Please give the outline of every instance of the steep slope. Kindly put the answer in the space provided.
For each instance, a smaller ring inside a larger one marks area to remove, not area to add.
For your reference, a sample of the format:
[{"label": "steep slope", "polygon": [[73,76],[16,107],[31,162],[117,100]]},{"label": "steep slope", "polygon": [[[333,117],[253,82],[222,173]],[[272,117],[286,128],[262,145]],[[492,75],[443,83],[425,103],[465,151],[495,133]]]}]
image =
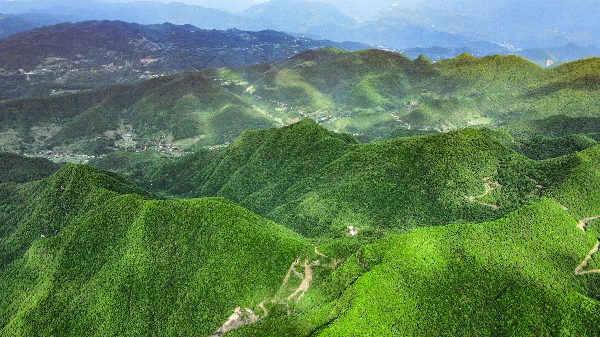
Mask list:
[{"label": "steep slope", "polygon": [[600,213],[598,202],[600,147],[596,146],[576,154],[535,163],[535,182],[543,197],[493,222],[462,224],[417,229],[407,234],[392,235],[371,245],[365,245],[336,269],[325,282],[308,293],[315,300],[310,307],[304,306],[304,312],[287,316],[283,313],[273,315],[246,330],[239,331],[233,336],[265,336],[288,335],[302,336],[377,335],[533,335],[572,334],[594,336],[600,333],[595,322],[600,316],[599,291],[600,273],[597,257],[600,234],[597,224]]},{"label": "steep slope", "polygon": [[468,335],[526,335],[563,333],[594,337],[600,332],[595,322],[600,316],[600,305],[597,300],[599,276],[595,273],[576,275],[574,271],[597,241],[597,233],[585,233],[577,228],[577,219],[571,216],[556,203],[548,199],[543,199],[494,222],[419,229],[405,235],[391,236],[372,245],[364,246],[335,270],[321,288],[315,289],[307,295],[315,299],[315,303],[302,314],[287,316],[283,313],[270,316],[259,324],[238,332],[233,336],[273,336],[282,335],[307,336],[374,335],[434,335],[445,336]]},{"label": "steep slope", "polygon": [[[146,183],[164,191],[224,196],[286,222],[287,226],[314,237],[317,247],[298,234],[220,198],[161,201],[121,177],[81,165],[66,165],[47,179],[21,184],[0,184],[0,334],[5,335],[197,335],[227,336],[455,335],[598,335],[600,270],[597,253],[600,242],[600,145],[557,158],[535,161],[521,156],[509,147],[511,134],[503,130],[465,129],[444,134],[401,138],[370,144],[359,144],[352,136],[333,133],[308,119],[280,129],[246,131],[228,147],[218,151],[202,150],[168,165],[146,166]],[[594,128],[566,119],[575,132]]]},{"label": "steep slope", "polygon": [[259,310],[258,304],[275,296],[291,264],[298,258],[310,258],[314,248],[302,238],[286,229],[222,199],[207,199],[176,201],[152,200],[143,190],[112,175],[85,166],[67,165],[50,178],[38,182],[12,187],[12,199],[2,199],[2,215],[0,286],[3,290],[0,299],[0,333],[6,336],[82,335],[183,334],[208,335],[219,328],[234,307],[243,306]]}]

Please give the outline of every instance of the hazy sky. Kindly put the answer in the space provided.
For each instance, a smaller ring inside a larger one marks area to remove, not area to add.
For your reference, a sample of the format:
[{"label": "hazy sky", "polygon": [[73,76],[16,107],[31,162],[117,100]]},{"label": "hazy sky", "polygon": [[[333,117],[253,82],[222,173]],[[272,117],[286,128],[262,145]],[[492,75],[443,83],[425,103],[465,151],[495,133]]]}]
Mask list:
[{"label": "hazy sky", "polygon": [[[236,10],[241,11],[252,5],[269,1],[267,0],[149,0],[154,1],[167,3],[172,2],[178,2],[206,7],[215,8],[232,11]],[[104,2],[110,2],[114,3],[121,2],[125,2],[140,1],[138,0],[98,0]]]}]

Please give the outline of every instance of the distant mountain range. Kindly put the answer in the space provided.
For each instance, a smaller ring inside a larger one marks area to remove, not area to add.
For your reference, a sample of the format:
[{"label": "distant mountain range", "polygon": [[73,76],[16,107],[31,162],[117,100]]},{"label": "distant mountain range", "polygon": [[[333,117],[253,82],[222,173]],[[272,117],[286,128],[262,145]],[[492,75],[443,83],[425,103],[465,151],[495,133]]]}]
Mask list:
[{"label": "distant mountain range", "polygon": [[86,21],[77,23],[66,23],[38,28],[0,40],[0,75],[3,79],[0,92],[9,97],[34,96],[43,96],[51,93],[100,87],[112,83],[129,83],[152,77],[168,75],[187,70],[196,70],[208,67],[244,66],[281,60],[307,50],[330,46],[351,50],[364,49],[366,45],[355,43],[341,43],[297,37],[274,31],[249,32],[238,30],[221,31],[200,29],[190,25],[143,25],[114,21]]},{"label": "distant mountain range", "polygon": [[[255,31],[270,29],[282,31],[295,35],[337,41],[354,41],[414,55],[413,50],[419,50],[431,60],[454,57],[465,51],[475,56],[516,54],[532,58],[538,65],[545,65],[549,59],[554,63],[574,61],[583,57],[600,55],[596,46],[600,44],[600,25],[593,17],[595,3],[585,0],[575,6],[553,0],[542,5],[529,1],[511,3],[486,1],[475,6],[471,2],[461,5],[439,1],[429,2],[392,3],[387,1],[376,1],[360,4],[334,0],[310,1],[273,0],[244,9],[233,3],[228,6],[216,4],[212,0],[203,2],[208,6],[227,7],[231,12],[216,9],[179,3],[162,3],[146,1],[110,4],[101,2],[88,2],[82,4],[75,1],[38,3],[34,2],[4,1],[0,7],[4,13],[19,14],[19,18],[30,21],[54,23],[68,21],[101,20],[117,20],[142,24],[161,24],[167,22],[175,24],[190,24],[203,29],[237,29]],[[559,46],[570,46],[574,43],[579,47],[567,53],[553,53]]]},{"label": "distant mountain range", "polygon": [[15,15],[4,15],[0,14],[0,39],[5,37],[25,31],[33,29],[38,27],[35,23]]}]

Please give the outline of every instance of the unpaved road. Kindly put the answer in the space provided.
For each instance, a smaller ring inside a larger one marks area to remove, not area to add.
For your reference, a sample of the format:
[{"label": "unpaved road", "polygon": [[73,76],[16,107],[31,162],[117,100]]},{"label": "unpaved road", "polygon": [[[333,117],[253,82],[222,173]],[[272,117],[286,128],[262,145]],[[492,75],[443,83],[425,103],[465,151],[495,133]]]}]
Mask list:
[{"label": "unpaved road", "polygon": [[481,194],[477,196],[466,196],[465,194],[465,198],[471,202],[474,202],[484,206],[487,206],[493,208],[494,210],[498,210],[499,206],[492,204],[479,201],[478,199],[482,198],[486,196],[494,190],[498,188],[501,188],[503,186],[497,181],[496,181],[492,183],[488,180],[492,180],[492,176],[488,177],[483,178],[484,187],[485,189],[484,193]]},{"label": "unpaved road", "polygon": [[600,216],[593,216],[595,217],[590,217],[583,219],[579,221],[577,227],[583,231],[585,231],[585,228],[588,222],[595,220],[600,218]]},{"label": "unpaved road", "polygon": [[[581,264],[577,266],[574,272],[575,275],[581,275],[593,273],[600,273],[600,269],[590,270],[584,270],[588,265],[594,254],[597,253],[600,248],[600,240],[594,247],[586,257],[581,263]],[[585,228],[588,222],[595,220],[600,218],[600,216],[595,216],[591,217],[585,218],[579,221],[577,227],[585,232]]]},{"label": "unpaved road", "polygon": [[[289,315],[289,302],[296,297],[296,303],[303,297],[310,287],[313,275],[312,267],[320,265],[319,259],[310,263],[307,257],[302,264],[304,273],[299,272],[296,267],[301,261],[299,256],[290,266],[274,298],[270,302],[274,303],[285,304],[288,308]],[[209,337],[218,337],[223,335],[230,331],[238,329],[243,326],[255,323],[261,319],[249,309],[242,310],[238,307],[233,310],[232,314],[222,326]],[[279,300],[277,298],[279,293],[285,292],[292,273],[302,280],[300,284],[290,295]],[[264,315],[262,318],[268,316],[268,312],[264,305],[265,301],[263,301],[256,306],[262,309]],[[327,257],[319,252],[315,245],[315,253],[320,256]]]},{"label": "unpaved road", "polygon": [[600,241],[598,241],[594,248],[589,253],[584,260],[574,271],[575,275],[581,275],[593,273],[600,273],[600,269],[590,270],[584,270],[582,269],[586,268],[589,262],[592,258],[595,253],[599,251],[600,245]]}]

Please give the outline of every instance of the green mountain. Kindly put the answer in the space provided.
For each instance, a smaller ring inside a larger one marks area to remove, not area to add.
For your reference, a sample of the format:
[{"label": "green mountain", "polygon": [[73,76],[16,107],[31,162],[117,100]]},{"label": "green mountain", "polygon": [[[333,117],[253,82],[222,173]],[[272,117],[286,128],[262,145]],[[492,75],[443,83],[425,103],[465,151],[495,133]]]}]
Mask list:
[{"label": "green mountain", "polygon": [[37,26],[34,22],[28,21],[18,16],[14,15],[0,14],[0,39],[4,38],[8,36],[22,32],[28,30],[36,28]]},{"label": "green mountain", "polygon": [[377,50],[350,52],[328,48],[303,53],[274,65],[264,64],[242,68],[208,69],[157,78],[136,84],[113,86],[98,90],[34,99],[20,99],[0,102],[0,111],[2,150],[32,154],[50,150],[63,154],[98,155],[117,149],[147,150],[178,155],[184,150],[193,147],[221,146],[232,141],[245,130],[288,125],[308,116],[332,131],[351,133],[364,142],[386,139],[392,134],[410,134],[416,131],[448,131],[476,125],[500,126],[539,120],[558,115],[576,118],[593,118],[597,116],[599,59],[589,59],[566,64],[552,69],[543,69],[516,56],[475,58],[465,54],[453,59],[432,63],[423,57],[411,60],[399,54]]},{"label": "green mountain", "polygon": [[[177,25],[163,22],[181,22],[161,18],[160,24],[143,25],[118,21],[91,21],[63,23],[41,27],[0,39],[0,93],[14,98],[25,97],[46,97],[62,93],[79,92],[112,84],[134,83],[145,79],[211,67],[245,66],[281,60],[307,50],[331,46],[353,50],[368,47],[357,43],[339,43],[293,36],[272,30],[248,31],[233,29],[217,31],[213,28],[203,29],[190,25]],[[135,4],[138,16],[141,10],[152,12],[150,2]],[[0,15],[0,36],[3,23],[11,23]],[[106,7],[106,4],[96,3],[97,7]],[[89,15],[86,20],[97,16]]]},{"label": "green mountain", "polygon": [[221,196],[308,236],[344,236],[349,224],[359,227],[367,233],[390,230],[406,231],[415,227],[468,221],[472,222],[498,218],[539,196],[532,179],[534,163],[491,134],[473,129],[469,129],[423,137],[399,138],[383,142],[360,144],[353,136],[329,132],[310,119],[305,119],[284,128],[245,132],[229,146],[219,151],[201,151],[174,161],[156,161],[141,158],[126,160],[118,153],[93,161],[93,165],[105,168],[119,168],[154,192],[181,197]]},{"label": "green mountain", "polygon": [[494,222],[423,228],[404,235],[391,236],[372,245],[363,246],[332,273],[313,294],[316,303],[304,307],[305,312],[290,317],[282,313],[278,316],[272,315],[248,329],[238,331],[234,336],[310,336],[393,335],[437,336],[476,335],[482,336],[567,335],[595,336],[600,333],[596,321],[600,316],[597,272],[578,275],[575,271],[598,241],[598,232],[583,232],[576,227],[577,220],[554,201],[543,199]]},{"label": "green mountain", "polygon": [[46,178],[55,172],[60,168],[60,165],[51,162],[51,161],[41,158],[26,158],[15,154],[0,152],[0,184],[9,182],[22,183]]},{"label": "green mountain", "polygon": [[[117,175],[82,165],[67,164],[46,179],[23,183],[0,184],[0,284],[2,288],[0,330],[3,335],[153,335],[258,336],[420,335],[598,335],[600,274],[597,253],[600,236],[600,145],[543,160],[532,160],[516,152],[513,134],[523,139],[554,127],[552,120],[542,120],[510,128],[461,129],[450,133],[403,137],[363,145],[350,135],[330,132],[308,118],[284,128],[245,132],[226,148],[215,150],[201,149],[177,160],[117,152],[96,160],[95,164],[121,168],[154,192],[171,195],[171,200],[163,200]],[[572,128],[556,128],[555,138],[594,132],[594,120],[559,117],[552,119]],[[282,224],[288,229],[245,209],[241,205]],[[202,199],[182,199],[177,197],[209,196]]]},{"label": "green mountain", "polygon": [[285,296],[297,286],[297,282],[283,282],[291,264],[297,259],[313,257],[315,249],[305,239],[283,227],[219,198],[171,201],[158,200],[136,186],[114,175],[85,166],[68,164],[47,179],[20,185],[0,185],[2,192],[10,198],[2,198],[0,210],[0,286],[3,290],[0,299],[0,332],[3,336],[94,335],[208,335],[218,329],[236,306],[252,308],[262,316],[261,303]]}]

